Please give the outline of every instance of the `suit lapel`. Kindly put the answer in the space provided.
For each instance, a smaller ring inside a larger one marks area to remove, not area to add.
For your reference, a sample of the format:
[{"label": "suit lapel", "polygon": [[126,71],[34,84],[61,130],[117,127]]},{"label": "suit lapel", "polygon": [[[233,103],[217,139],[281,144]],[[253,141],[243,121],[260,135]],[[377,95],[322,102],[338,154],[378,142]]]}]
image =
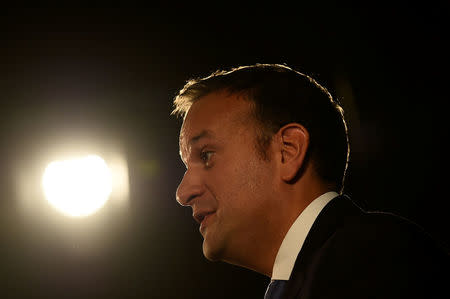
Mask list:
[{"label": "suit lapel", "polygon": [[362,211],[353,203],[349,197],[344,195],[336,198],[329,202],[319,214],[307,236],[300,252],[297,258],[290,278],[287,285],[286,284],[285,298],[296,298],[300,291],[307,274],[306,271],[308,265],[314,257],[315,254],[332,235],[340,225],[344,222],[351,216],[360,214]]}]

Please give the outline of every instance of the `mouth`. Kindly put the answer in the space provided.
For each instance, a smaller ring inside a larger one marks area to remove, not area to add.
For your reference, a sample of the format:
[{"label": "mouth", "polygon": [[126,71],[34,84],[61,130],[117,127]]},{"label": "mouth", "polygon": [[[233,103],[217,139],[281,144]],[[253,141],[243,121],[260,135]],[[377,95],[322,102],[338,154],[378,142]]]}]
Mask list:
[{"label": "mouth", "polygon": [[198,212],[194,213],[194,218],[200,225],[199,229],[200,233],[204,236],[205,232],[205,230],[210,223],[211,221],[211,217],[212,219],[216,212],[214,211],[205,211],[201,212]]},{"label": "mouth", "polygon": [[193,217],[201,226],[212,214],[216,213],[213,211],[200,211],[202,212],[198,212],[194,213]]}]

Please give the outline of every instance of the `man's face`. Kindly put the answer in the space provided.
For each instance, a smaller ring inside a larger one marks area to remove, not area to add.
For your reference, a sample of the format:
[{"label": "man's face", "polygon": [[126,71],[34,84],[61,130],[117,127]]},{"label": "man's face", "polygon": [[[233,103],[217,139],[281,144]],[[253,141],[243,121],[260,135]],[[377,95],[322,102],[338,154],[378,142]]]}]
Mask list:
[{"label": "man's face", "polygon": [[274,176],[275,165],[269,160],[262,160],[256,146],[256,126],[251,113],[251,103],[237,96],[224,93],[212,93],[200,99],[192,105],[184,121],[180,134],[180,151],[181,157],[187,168],[185,175],[177,190],[177,199],[180,204],[192,207],[194,217],[200,224],[200,231],[204,239],[203,246],[204,255],[211,260],[221,260],[237,264],[250,248],[266,233],[266,229],[270,222],[270,215],[275,207],[272,200],[275,181]]}]

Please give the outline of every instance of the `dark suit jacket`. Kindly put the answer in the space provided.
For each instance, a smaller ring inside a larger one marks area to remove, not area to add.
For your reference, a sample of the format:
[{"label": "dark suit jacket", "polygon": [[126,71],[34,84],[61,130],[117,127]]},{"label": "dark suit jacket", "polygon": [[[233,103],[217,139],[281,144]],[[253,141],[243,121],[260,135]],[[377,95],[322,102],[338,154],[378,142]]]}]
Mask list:
[{"label": "dark suit jacket", "polygon": [[450,286],[449,273],[449,256],[448,251],[439,246],[419,227],[406,219],[386,213],[372,212],[368,213],[363,211],[346,196],[340,196],[329,203],[321,212],[312,227],[297,258],[291,277],[286,286],[283,298],[396,298],[450,298],[448,290]]}]

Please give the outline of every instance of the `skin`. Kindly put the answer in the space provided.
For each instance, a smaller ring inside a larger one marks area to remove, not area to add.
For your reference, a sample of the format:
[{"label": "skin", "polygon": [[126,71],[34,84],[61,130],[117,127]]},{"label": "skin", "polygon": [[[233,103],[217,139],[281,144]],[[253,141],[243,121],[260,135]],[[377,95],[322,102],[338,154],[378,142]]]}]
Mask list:
[{"label": "skin", "polygon": [[[287,231],[298,216],[312,200],[329,190],[316,176],[311,163],[305,163],[305,157],[309,143],[309,134],[302,125],[294,123],[286,125],[275,134],[268,149],[268,159],[263,159],[257,151],[256,140],[257,125],[251,116],[252,104],[238,95],[221,92],[216,92],[205,96],[194,103],[186,115],[180,133],[180,155],[187,168],[186,172],[177,190],[177,200],[181,205],[192,207],[193,215],[200,224],[200,231],[203,237],[203,252],[206,258],[213,261],[219,260],[240,266],[271,276],[273,264],[278,250]],[[300,178],[295,175],[303,168]]]}]

